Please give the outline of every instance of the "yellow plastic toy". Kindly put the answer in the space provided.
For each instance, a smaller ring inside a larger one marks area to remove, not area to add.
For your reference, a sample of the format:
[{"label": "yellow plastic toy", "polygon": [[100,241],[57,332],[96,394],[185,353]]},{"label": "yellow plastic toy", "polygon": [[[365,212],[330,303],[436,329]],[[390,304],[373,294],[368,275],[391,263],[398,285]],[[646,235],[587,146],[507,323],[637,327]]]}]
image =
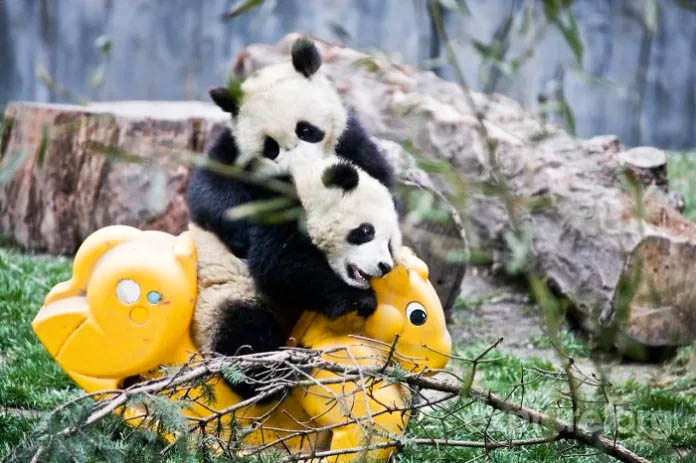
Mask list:
[{"label": "yellow plastic toy", "polygon": [[74,381],[87,392],[119,388],[125,378],[152,370],[160,365],[185,363],[196,349],[190,339],[188,330],[196,299],[196,251],[190,236],[185,233],[177,237],[159,231],[142,231],[126,226],[114,226],[101,229],[89,236],[75,255],[72,279],[57,285],[48,293],[43,306],[32,323],[33,329],[44,346]]},{"label": "yellow plastic toy", "polygon": [[[86,239],[75,257],[72,279],[53,287],[32,324],[37,337],[65,371],[87,392],[96,392],[120,388],[126,378],[138,375],[150,377],[159,365],[183,365],[197,352],[190,335],[190,324],[196,301],[196,250],[188,231],[177,236],[123,226],[112,226],[99,230]],[[428,278],[428,267],[405,247],[397,266],[387,276],[371,281],[379,302],[375,313],[366,319],[350,314],[333,321],[316,312],[305,312],[293,330],[289,343],[317,349],[334,349],[325,358],[339,363],[382,366],[394,344],[393,358],[405,369],[442,368],[447,362],[451,344],[440,302]],[[263,418],[263,426],[245,437],[244,444],[250,447],[283,439],[283,448],[293,452],[355,448],[364,444],[384,442],[403,433],[408,422],[409,391],[403,384],[375,382],[366,387],[353,381],[294,389],[280,404],[252,405],[235,411],[234,419],[243,426],[256,426]],[[188,416],[203,418],[242,401],[219,377],[209,381],[214,390],[215,403],[196,405],[185,411]],[[294,431],[338,425],[318,441],[288,436]],[[387,461],[394,448],[372,449],[368,454],[369,461]],[[327,458],[332,462],[353,461],[357,454],[345,454]],[[334,373],[321,370],[310,373],[316,379],[330,378]],[[126,410],[123,416],[133,418],[139,414],[134,410]],[[360,422],[340,426],[348,416]],[[233,418],[227,414],[223,426]]]}]

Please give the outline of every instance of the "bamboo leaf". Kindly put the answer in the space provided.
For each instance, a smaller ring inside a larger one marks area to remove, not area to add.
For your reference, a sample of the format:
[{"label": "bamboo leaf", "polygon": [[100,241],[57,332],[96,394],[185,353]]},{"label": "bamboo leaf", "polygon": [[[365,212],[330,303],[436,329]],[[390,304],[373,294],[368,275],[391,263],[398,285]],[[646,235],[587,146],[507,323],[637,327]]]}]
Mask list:
[{"label": "bamboo leaf", "polygon": [[21,151],[14,156],[10,158],[4,165],[0,166],[0,185],[4,184],[9,181],[13,178],[15,173],[25,160],[27,156],[26,151]]},{"label": "bamboo leaf", "polygon": [[46,124],[42,124],[42,134],[39,147],[37,153],[37,166],[40,170],[43,167],[45,160],[49,142],[50,138],[49,126]]},{"label": "bamboo leaf", "polygon": [[576,124],[574,114],[571,107],[565,99],[564,99],[559,102],[560,106],[560,111],[562,116],[566,123],[566,127],[569,133],[574,136],[576,135]]},{"label": "bamboo leaf", "polygon": [[343,42],[347,42],[351,40],[352,36],[351,35],[344,26],[336,22],[330,22],[329,27],[332,32],[339,40]]},{"label": "bamboo leaf", "polygon": [[581,67],[583,58],[584,47],[574,15],[569,10],[568,15],[570,24],[566,26],[559,22],[555,24],[556,26],[562,34],[575,56],[577,62]]},{"label": "bamboo leaf", "polygon": [[644,23],[647,29],[653,34],[657,31],[659,15],[659,6],[655,0],[645,0],[643,16],[644,16]]},{"label": "bamboo leaf", "polygon": [[260,216],[270,213],[286,210],[296,205],[296,200],[282,196],[266,200],[261,200],[249,202],[229,209],[224,214],[228,220],[238,220],[252,218],[260,218]]},{"label": "bamboo leaf", "polygon": [[465,0],[439,0],[440,5],[450,10],[454,11],[458,13],[470,15],[470,10]]},{"label": "bamboo leaf", "polygon": [[260,6],[265,0],[243,0],[235,5],[229,10],[222,15],[222,20],[230,20],[236,17],[246,13]]},{"label": "bamboo leaf", "polygon": [[546,20],[557,28],[564,38],[574,55],[578,64],[582,65],[584,47],[574,14],[571,10],[572,0],[544,0],[543,7]]},{"label": "bamboo leaf", "polygon": [[113,48],[113,42],[108,36],[104,35],[100,35],[95,41],[95,47],[104,55],[110,55]]}]

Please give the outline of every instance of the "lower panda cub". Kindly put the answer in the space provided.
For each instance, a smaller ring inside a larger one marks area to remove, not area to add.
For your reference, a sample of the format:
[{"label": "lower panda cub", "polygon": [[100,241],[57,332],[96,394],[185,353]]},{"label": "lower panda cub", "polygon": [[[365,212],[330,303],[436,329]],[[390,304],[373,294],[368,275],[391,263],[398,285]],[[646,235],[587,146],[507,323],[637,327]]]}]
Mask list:
[{"label": "lower panda cub", "polygon": [[383,276],[393,268],[395,261],[394,251],[401,249],[401,236],[396,208],[390,191],[379,181],[349,161],[324,158],[314,145],[304,145],[297,150],[290,171],[298,195],[305,212],[304,226],[313,244],[324,253],[331,268],[347,285],[357,288],[369,289],[369,278]]},{"label": "lower panda cub", "polygon": [[[326,268],[317,268],[317,272],[334,272],[341,284],[363,290],[374,298],[368,279],[389,273],[395,263],[395,251],[401,249],[401,237],[396,209],[390,191],[379,181],[348,161],[321,157],[310,144],[297,147],[297,156],[290,173],[305,215],[296,233],[308,240],[328,264]],[[227,355],[269,351],[284,345],[295,323],[303,311],[268,300],[250,275],[246,262],[230,253],[216,235],[192,224],[191,230],[199,252],[199,293],[193,320],[193,337],[200,350]],[[273,252],[297,252],[293,262],[299,267],[308,264],[291,244],[275,241],[278,247],[270,247],[268,259],[272,259]],[[284,268],[275,285],[284,285],[290,298],[298,283],[289,270]],[[251,384],[243,383],[232,386],[243,398],[254,395],[255,387]],[[325,276],[317,275],[316,293],[332,290],[321,286],[326,280]],[[247,375],[258,380],[264,371],[247,371]],[[303,268],[301,274],[308,275],[307,269]]]},{"label": "lower panda cub", "polygon": [[[230,114],[228,124],[207,153],[210,160],[241,169],[248,178],[267,178],[272,175],[277,182],[292,182],[292,176],[301,173],[302,169],[292,168],[299,151],[305,150],[310,157],[348,160],[388,188],[394,184],[393,169],[354,115],[346,110],[335,87],[322,71],[320,52],[311,40],[300,36],[293,44],[290,59],[257,70],[243,81],[232,80],[227,86],[210,90],[210,96],[219,108]],[[360,278],[378,273],[354,257],[350,269],[338,265],[337,259],[326,259],[329,255],[300,230],[296,220],[280,223],[263,223],[247,218],[232,220],[226,211],[251,202],[275,200],[280,193],[242,178],[235,178],[201,167],[192,171],[187,197],[191,221],[219,238],[235,256],[244,259],[258,290],[273,305],[295,313],[310,309],[334,317],[355,311],[362,315],[369,315],[377,307],[374,293]],[[307,150],[306,145],[312,145],[316,151]],[[358,241],[360,232],[356,231],[353,236]],[[383,204],[391,208],[391,200]]]}]

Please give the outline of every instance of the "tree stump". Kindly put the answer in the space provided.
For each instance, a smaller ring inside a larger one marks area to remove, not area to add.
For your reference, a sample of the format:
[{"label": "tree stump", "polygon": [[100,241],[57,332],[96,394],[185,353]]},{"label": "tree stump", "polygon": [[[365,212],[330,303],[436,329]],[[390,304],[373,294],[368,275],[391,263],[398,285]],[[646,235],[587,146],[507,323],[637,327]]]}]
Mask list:
[{"label": "tree stump", "polygon": [[[222,127],[226,116],[213,105],[196,102],[169,103],[159,102],[113,102],[83,106],[34,103],[10,103],[6,108],[0,158],[0,166],[6,169],[16,168],[11,179],[0,185],[0,232],[25,250],[71,255],[91,232],[108,225],[119,224],[178,233],[185,230],[188,218],[185,202],[188,174],[187,168],[167,161],[164,152],[169,149],[179,149],[201,152],[217,127]],[[136,153],[146,159],[147,163],[116,162],[94,146],[103,146],[126,153]]]}]

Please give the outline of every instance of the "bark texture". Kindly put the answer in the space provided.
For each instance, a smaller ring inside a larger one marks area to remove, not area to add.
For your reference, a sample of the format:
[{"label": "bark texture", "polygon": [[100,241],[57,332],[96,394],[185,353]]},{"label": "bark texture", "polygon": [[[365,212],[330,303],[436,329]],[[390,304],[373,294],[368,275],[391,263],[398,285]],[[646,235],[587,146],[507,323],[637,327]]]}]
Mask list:
[{"label": "bark texture", "polygon": [[[25,103],[10,103],[5,111],[0,163],[5,168],[17,167],[11,180],[0,185],[0,232],[22,248],[33,251],[66,254],[74,253],[81,242],[96,229],[113,224],[124,224],[146,229],[159,229],[177,233],[184,230],[188,219],[185,203],[188,168],[165,162],[163,154],[168,149],[184,149],[201,152],[216,126],[222,127],[225,115],[213,106],[196,102],[170,104],[154,102],[97,103],[84,107],[79,106]],[[116,162],[93,148],[97,144],[146,157],[148,164]]]}]

